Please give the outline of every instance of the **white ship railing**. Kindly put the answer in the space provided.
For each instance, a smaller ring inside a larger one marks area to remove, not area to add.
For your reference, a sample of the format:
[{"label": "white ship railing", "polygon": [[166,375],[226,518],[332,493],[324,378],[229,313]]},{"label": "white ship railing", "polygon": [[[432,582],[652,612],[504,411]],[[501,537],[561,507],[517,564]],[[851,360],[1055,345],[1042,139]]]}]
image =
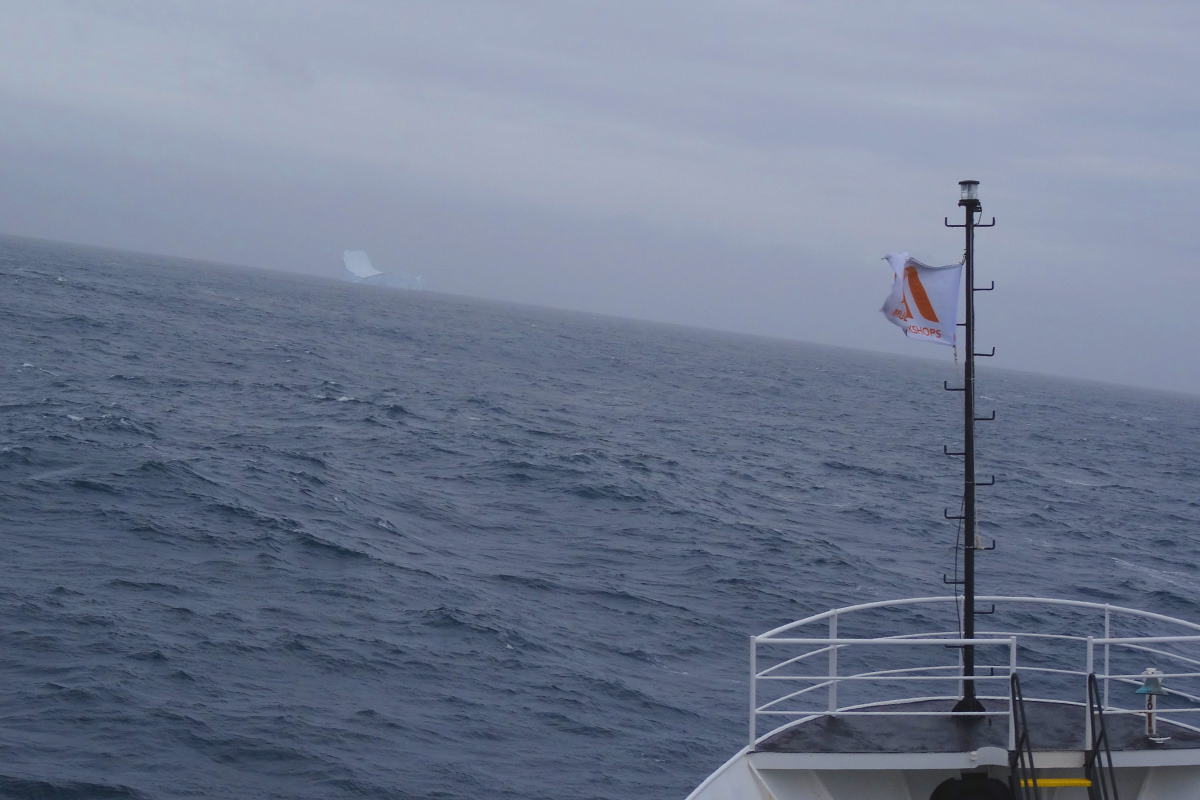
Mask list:
[{"label": "white ship railing", "polygon": [[[976,598],[977,608],[990,611],[979,615],[975,639],[960,639],[961,597],[929,597],[862,604],[836,609],[791,623],[752,638],[750,658],[750,744],[755,745],[789,727],[814,718],[865,715],[952,716],[953,701],[961,696],[964,678],[961,659],[963,646],[975,647],[975,691],[989,710],[973,714],[1008,718],[1010,750],[1015,742],[1008,700],[1010,675],[1020,673],[1025,702],[1049,701],[1088,707],[1087,675],[1095,673],[1102,689],[1105,715],[1145,715],[1144,669],[1157,669],[1166,693],[1157,698],[1159,720],[1200,732],[1200,625],[1178,618],[1107,604],[1042,598],[989,596]],[[945,710],[911,710],[914,703],[928,700],[945,701]],[[1091,738],[1090,730],[1081,731],[1081,750]],[[979,621],[997,626],[978,631]]]}]

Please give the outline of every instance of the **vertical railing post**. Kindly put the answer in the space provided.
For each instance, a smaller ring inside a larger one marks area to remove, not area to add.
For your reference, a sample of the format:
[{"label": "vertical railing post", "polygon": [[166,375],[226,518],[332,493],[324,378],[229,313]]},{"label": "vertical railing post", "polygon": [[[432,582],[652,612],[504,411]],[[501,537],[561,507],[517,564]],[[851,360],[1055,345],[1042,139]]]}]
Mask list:
[{"label": "vertical railing post", "polygon": [[1090,710],[1085,716],[1085,737],[1083,749],[1086,751],[1091,748],[1091,744],[1093,740],[1091,705],[1091,694],[1089,682],[1091,676],[1094,672],[1094,636],[1087,636],[1087,646],[1085,663],[1086,673],[1084,684],[1085,696],[1085,706]]},{"label": "vertical railing post", "polygon": [[1104,696],[1103,700],[1104,708],[1110,708],[1110,686],[1108,677],[1112,671],[1110,658],[1111,656],[1111,646],[1109,641],[1112,637],[1111,624],[1111,608],[1109,604],[1105,604],[1104,633],[1105,642],[1104,651]]},{"label": "vertical railing post", "polygon": [[1017,746],[1016,717],[1015,698],[1012,693],[1012,676],[1017,672],[1018,644],[1017,637],[1013,635],[1010,639],[1009,670],[1010,697],[1009,702],[1009,724],[1008,747],[1010,753],[1015,751]]},{"label": "vertical railing post", "polygon": [[749,745],[753,746],[756,740],[757,703],[756,698],[757,669],[756,664],[756,651],[757,637],[753,636],[750,639],[750,660],[749,715]]},{"label": "vertical railing post", "polygon": [[[828,698],[828,710],[832,713],[837,711],[838,697],[838,646],[830,643],[829,647],[828,668],[829,683]],[[833,643],[838,637],[838,616],[836,610],[830,618],[829,629],[829,640]]]}]

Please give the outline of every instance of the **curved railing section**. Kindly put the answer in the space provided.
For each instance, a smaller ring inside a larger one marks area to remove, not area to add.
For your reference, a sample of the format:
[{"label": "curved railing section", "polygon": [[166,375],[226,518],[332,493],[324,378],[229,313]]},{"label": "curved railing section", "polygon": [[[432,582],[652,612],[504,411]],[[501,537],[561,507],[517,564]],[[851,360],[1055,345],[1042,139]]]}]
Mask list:
[{"label": "curved railing section", "polygon": [[[858,714],[951,715],[952,700],[962,695],[962,646],[974,646],[976,695],[998,701],[979,715],[1009,717],[1008,693],[1011,676],[1019,672],[1027,702],[1044,700],[1088,707],[1088,675],[1095,674],[1105,715],[1145,715],[1152,696],[1158,722],[1200,730],[1200,625],[1180,619],[1110,604],[1028,597],[977,597],[978,616],[975,639],[960,639],[961,597],[929,597],[861,604],[837,609],[790,623],[751,639],[750,742],[752,746],[801,721],[823,716],[850,716]],[[912,710],[924,700],[946,700],[945,710]],[[1081,731],[1080,749],[1088,749],[1092,730]]]}]

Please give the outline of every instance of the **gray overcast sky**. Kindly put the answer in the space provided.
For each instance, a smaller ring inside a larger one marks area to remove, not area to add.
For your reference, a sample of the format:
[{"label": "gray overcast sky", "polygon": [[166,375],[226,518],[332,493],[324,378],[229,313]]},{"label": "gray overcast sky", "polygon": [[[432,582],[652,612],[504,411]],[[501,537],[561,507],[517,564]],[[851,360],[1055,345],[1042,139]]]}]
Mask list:
[{"label": "gray overcast sky", "polygon": [[342,249],[365,249],[381,269],[423,274],[431,289],[950,360],[950,349],[907,340],[877,312],[892,282],[883,254],[904,249],[929,264],[951,263],[962,257],[961,231],[943,228],[943,216],[960,222],[957,181],[979,179],[985,217],[999,224],[977,235],[978,283],[996,280],[997,292],[979,295],[979,346],[999,349],[995,366],[1200,393],[1200,280],[1195,261],[1200,171],[1200,2],[1012,1],[1002,3],[805,1],[381,0],[12,1],[0,7],[0,231],[337,277]]}]

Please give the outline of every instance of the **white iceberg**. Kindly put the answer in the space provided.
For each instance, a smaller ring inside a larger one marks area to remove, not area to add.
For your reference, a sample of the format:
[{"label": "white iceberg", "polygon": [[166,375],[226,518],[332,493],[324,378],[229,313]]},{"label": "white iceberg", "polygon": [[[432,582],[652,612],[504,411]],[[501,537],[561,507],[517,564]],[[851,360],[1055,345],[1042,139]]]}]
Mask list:
[{"label": "white iceberg", "polygon": [[344,279],[352,282],[365,283],[403,289],[414,290],[422,290],[423,280],[421,276],[413,276],[402,273],[384,273],[373,266],[366,252],[359,250],[345,250],[343,256],[343,262],[345,269]]}]

